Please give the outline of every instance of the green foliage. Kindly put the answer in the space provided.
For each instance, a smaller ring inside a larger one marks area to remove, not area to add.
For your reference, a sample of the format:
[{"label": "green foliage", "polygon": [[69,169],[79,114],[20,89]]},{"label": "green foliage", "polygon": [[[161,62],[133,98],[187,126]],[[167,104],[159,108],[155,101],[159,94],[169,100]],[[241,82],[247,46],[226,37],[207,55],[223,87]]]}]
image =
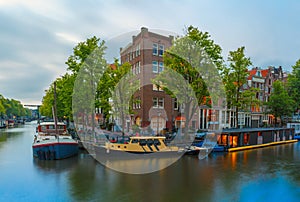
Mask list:
[{"label": "green foliage", "polygon": [[282,116],[290,116],[294,110],[295,101],[289,96],[287,91],[284,87],[284,84],[280,81],[278,80],[273,83],[273,91],[271,94],[268,102],[267,105],[269,112],[270,113],[274,115],[276,122],[277,118],[280,118],[282,122]]},{"label": "green foliage", "polygon": [[240,108],[246,108],[254,102],[259,102],[256,100],[254,100],[254,94],[253,89],[248,90],[242,89],[242,86],[247,83],[247,78],[249,74],[248,70],[248,66],[252,65],[250,58],[246,57],[244,52],[246,47],[241,47],[234,51],[229,52],[228,60],[230,63],[228,68],[224,66],[221,71],[223,75],[223,81],[225,86],[226,92],[227,104],[228,108],[235,108],[236,112],[236,122],[238,125],[238,113]]},{"label": "green foliage", "polygon": [[[107,122],[109,118],[112,114],[110,112],[114,113],[114,115],[119,117],[121,121],[125,119],[125,113],[130,114],[130,108],[128,104],[131,100],[134,91],[138,89],[137,81],[133,81],[132,78],[133,76],[131,71],[131,66],[128,62],[121,65],[119,65],[117,60],[115,60],[115,63],[111,66],[107,68],[100,80],[97,88],[96,107],[101,108],[105,118]],[[112,99],[114,103],[114,106],[111,106],[110,99]]]},{"label": "green foliage", "polygon": [[50,86],[45,95],[43,98],[42,105],[40,108],[40,112],[43,116],[52,117],[53,113],[52,112],[52,107],[54,104],[54,82],[56,83],[57,105],[57,116],[60,120],[64,119],[68,119],[72,120],[72,96],[75,77],[74,75],[71,75],[67,73],[65,75],[61,77],[56,79]]},{"label": "green foliage", "polygon": [[0,119],[1,117],[3,118],[5,117],[10,118],[26,116],[30,116],[31,115],[31,111],[28,109],[23,107],[23,106],[20,101],[12,99],[8,99],[4,98],[0,93]]},{"label": "green foliage", "polygon": [[293,69],[291,74],[288,75],[288,79],[287,86],[288,93],[292,98],[295,102],[295,110],[300,108],[300,58],[293,67],[292,65],[292,67]]},{"label": "green foliage", "polygon": [[[88,38],[86,41],[78,43],[73,49],[73,53],[66,62],[68,66],[67,70],[71,70],[71,74],[67,73],[61,77],[55,80],[56,84],[57,100],[57,115],[59,119],[66,119],[72,120],[73,118],[72,104],[73,92],[75,81],[77,76],[80,71],[85,73],[80,74],[83,80],[87,79],[88,80],[93,79],[97,73],[97,65],[104,67],[106,63],[103,58],[105,48],[104,41],[100,41],[100,38],[95,37]],[[54,81],[50,86],[43,98],[42,105],[40,109],[41,114],[45,116],[52,117],[52,107],[54,103]],[[87,90],[83,88],[79,90],[81,94],[87,92]],[[97,81],[94,81],[95,85],[97,85]],[[78,102],[84,102],[82,99]],[[90,95],[94,95],[91,91]]]},{"label": "green foliage", "polygon": [[156,77],[152,82],[159,86],[162,86],[164,91],[172,96],[178,98],[178,103],[182,106],[179,108],[184,108],[184,115],[186,119],[187,124],[191,119],[198,106],[208,104],[204,102],[209,95],[217,104],[216,91],[222,89],[218,69],[222,68],[223,62],[221,54],[222,49],[219,45],[215,44],[208,33],[209,32],[203,32],[193,26],[189,26],[184,37],[177,37],[173,43],[172,47],[167,50],[163,55],[165,70]]},{"label": "green foliage", "polygon": [[87,58],[91,56],[92,52],[96,49],[100,47],[104,47],[104,41],[100,41],[100,38],[98,38],[95,36],[92,37],[87,39],[86,41],[78,43],[78,45],[73,49],[73,53],[68,59],[65,63],[69,66],[68,67],[67,69],[72,71],[72,73],[78,73],[81,67]]}]

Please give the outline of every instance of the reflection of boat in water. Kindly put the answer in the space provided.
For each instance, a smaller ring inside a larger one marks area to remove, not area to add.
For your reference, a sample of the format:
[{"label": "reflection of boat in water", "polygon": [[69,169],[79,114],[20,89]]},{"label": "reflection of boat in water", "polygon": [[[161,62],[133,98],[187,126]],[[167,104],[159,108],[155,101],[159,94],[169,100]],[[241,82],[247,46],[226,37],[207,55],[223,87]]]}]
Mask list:
[{"label": "reflection of boat in water", "polygon": [[102,145],[95,145],[94,147],[96,155],[96,159],[103,164],[110,168],[124,172],[139,173],[143,173],[152,172],[166,167],[172,164],[184,154],[185,149],[177,146],[166,145],[164,141],[166,137],[148,136],[137,136],[131,137],[127,144],[123,143],[114,143],[107,141]]},{"label": "reflection of boat in water", "polygon": [[57,129],[55,129],[55,122],[44,122],[39,124],[37,128],[38,133],[35,137],[34,142],[32,146],[33,150],[33,156],[43,160],[47,160],[62,159],[70,157],[76,155],[78,152],[78,142],[73,139],[71,135],[67,133],[66,126],[64,123],[57,123]]},{"label": "reflection of boat in water", "polygon": [[41,160],[37,158],[33,158],[33,161],[34,165],[41,169],[45,171],[51,172],[55,172],[57,173],[62,172],[68,170],[74,166],[76,166],[78,163],[78,157],[76,156],[74,156],[69,158],[62,160],[64,161],[49,161]]}]

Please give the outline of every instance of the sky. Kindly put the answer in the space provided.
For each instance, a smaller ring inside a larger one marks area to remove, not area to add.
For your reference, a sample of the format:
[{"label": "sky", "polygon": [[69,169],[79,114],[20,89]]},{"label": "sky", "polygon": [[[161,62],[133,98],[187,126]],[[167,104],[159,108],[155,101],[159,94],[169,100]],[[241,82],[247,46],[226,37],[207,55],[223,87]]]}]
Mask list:
[{"label": "sky", "polygon": [[[246,56],[250,58],[254,66],[265,68],[269,66],[282,66],[285,71],[291,71],[292,67],[300,57],[300,0],[247,0],[243,1],[237,0],[162,0],[158,1],[142,0],[42,0],[0,0],[0,94],[6,98],[20,100],[22,104],[41,104],[45,92],[53,81],[67,72],[67,67],[65,63],[77,44],[95,35],[108,43],[121,36],[130,36],[139,31],[141,27],[147,27],[149,31],[162,30],[182,35],[185,27],[191,25],[209,33],[216,44],[221,46],[224,59],[228,57],[229,51],[233,51],[242,46],[246,48]],[[132,39],[128,37],[127,41],[118,44],[110,45],[118,56],[120,46],[124,47]]]}]

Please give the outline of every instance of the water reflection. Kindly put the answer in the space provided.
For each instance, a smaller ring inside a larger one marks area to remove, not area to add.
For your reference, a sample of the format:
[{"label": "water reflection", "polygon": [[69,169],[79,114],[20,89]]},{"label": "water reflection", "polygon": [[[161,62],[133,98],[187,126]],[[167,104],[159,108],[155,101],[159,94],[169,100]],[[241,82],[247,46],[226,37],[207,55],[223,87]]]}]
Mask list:
[{"label": "water reflection", "polygon": [[281,199],[285,201],[298,201],[300,194],[300,143],[289,144],[247,151],[231,153],[213,153],[201,161],[195,156],[184,156],[173,164],[165,169],[153,173],[142,175],[126,174],[117,172],[104,167],[87,153],[82,150],[78,156],[68,159],[56,161],[41,161],[33,158],[31,148],[34,126],[24,126],[23,131],[19,129],[12,132],[0,131],[0,201],[263,201],[267,200],[274,201]]}]

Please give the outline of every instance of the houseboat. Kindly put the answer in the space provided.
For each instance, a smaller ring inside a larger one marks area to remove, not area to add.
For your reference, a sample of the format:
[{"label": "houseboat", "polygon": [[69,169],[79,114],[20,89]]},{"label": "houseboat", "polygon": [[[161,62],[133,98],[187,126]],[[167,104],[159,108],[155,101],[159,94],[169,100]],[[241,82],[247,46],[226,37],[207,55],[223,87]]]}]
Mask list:
[{"label": "houseboat", "polygon": [[296,141],[294,137],[295,132],[294,128],[244,128],[240,129],[225,129],[221,131],[216,131],[217,135],[218,135],[217,142],[218,147],[230,152],[235,151],[247,149],[251,149],[255,148],[275,145],[287,143],[291,143]]},{"label": "houseboat", "polygon": [[43,122],[38,125],[37,130],[32,147],[33,151],[33,156],[41,160],[55,160],[67,158],[76,155],[78,152],[78,144],[77,140],[74,140],[71,135],[67,132],[66,125],[61,122],[55,124],[55,122]]}]

